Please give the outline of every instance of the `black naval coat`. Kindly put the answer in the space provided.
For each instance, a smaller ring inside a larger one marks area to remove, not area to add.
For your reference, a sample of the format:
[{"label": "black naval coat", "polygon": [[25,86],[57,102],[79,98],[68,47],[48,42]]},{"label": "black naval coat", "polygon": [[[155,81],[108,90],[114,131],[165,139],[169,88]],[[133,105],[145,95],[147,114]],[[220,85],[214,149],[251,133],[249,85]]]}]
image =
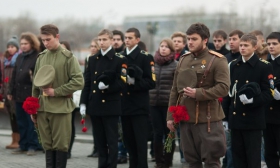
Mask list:
[{"label": "black naval coat", "polygon": [[146,52],[142,50],[137,46],[130,54],[127,54],[125,49],[122,53],[127,59],[127,62],[128,68],[135,65],[139,67],[143,72],[142,76],[139,79],[135,78],[135,84],[133,85],[126,84],[125,88],[122,92],[122,109],[123,115],[130,115],[149,114],[149,90],[155,88],[155,82],[154,65],[154,61],[152,56]]},{"label": "black naval coat", "polygon": [[[116,53],[113,48],[104,56],[102,55],[100,51],[93,56],[89,57],[88,63],[88,67],[85,73],[85,85],[82,91],[81,97],[80,104],[86,104],[88,114],[95,116],[121,115],[121,97],[120,95],[121,91],[125,86],[125,74],[122,73],[122,71],[126,71],[127,66],[125,57],[121,55]],[[114,76],[114,80],[109,83],[109,89],[100,90],[98,87],[98,83],[99,76],[109,71],[112,72],[117,72],[110,76]]]},{"label": "black naval coat", "polygon": [[[266,123],[273,124],[280,124],[280,101],[278,100],[273,99],[266,107]],[[273,69],[274,83],[276,80],[280,80],[280,57],[278,57],[274,60],[271,59],[271,55],[269,55],[268,58],[268,62],[270,62],[273,67]],[[279,91],[280,91],[280,87],[276,89]]]},{"label": "black naval coat", "polygon": [[[231,101],[229,109],[226,113],[228,113],[229,119],[229,128],[234,129],[246,129],[244,130],[253,129],[265,129],[265,106],[273,99],[272,94],[270,90],[269,76],[273,73],[272,65],[266,61],[260,60],[255,53],[246,63],[243,62],[241,57],[232,61],[230,64],[230,77],[231,83],[230,92],[232,92],[233,87],[236,83],[236,88],[237,94],[230,99]],[[238,93],[239,90],[245,83],[255,82],[259,84],[261,92],[260,95],[253,97],[253,103],[244,105],[240,100]]]}]

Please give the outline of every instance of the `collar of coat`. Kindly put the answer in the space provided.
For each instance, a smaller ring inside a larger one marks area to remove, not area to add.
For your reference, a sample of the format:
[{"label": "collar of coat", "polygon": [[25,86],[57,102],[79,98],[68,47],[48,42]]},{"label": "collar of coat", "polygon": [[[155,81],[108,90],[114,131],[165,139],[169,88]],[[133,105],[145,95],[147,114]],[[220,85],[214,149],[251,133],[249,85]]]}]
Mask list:
[{"label": "collar of coat", "polygon": [[[255,54],[249,59],[249,60],[244,63],[247,63],[253,67],[254,67],[259,60],[258,56]],[[242,56],[240,56],[236,59],[238,60],[234,63],[237,64],[244,64],[243,59],[242,61]]]},{"label": "collar of coat", "polygon": [[[280,65],[280,56],[279,56],[277,57],[276,57],[274,61],[276,61],[277,64]],[[267,58],[268,62],[272,62],[273,61],[271,57],[272,57],[269,53],[268,60]]]},{"label": "collar of coat", "polygon": [[141,50],[138,45],[130,54],[127,54],[126,50],[124,50],[124,54],[125,56],[129,56],[134,59],[136,59],[137,56],[140,52]]},{"label": "collar of coat", "polygon": [[[115,56],[115,52],[113,48],[112,48],[103,56],[108,58],[111,59]],[[103,57],[102,52],[101,54],[101,49],[98,54],[98,57]]]}]

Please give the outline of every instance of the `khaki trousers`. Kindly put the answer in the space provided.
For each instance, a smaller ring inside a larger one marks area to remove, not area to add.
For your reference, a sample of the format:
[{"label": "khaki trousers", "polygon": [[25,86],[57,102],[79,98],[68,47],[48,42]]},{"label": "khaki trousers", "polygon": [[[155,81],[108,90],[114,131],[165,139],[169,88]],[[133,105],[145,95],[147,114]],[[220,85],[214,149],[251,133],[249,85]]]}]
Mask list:
[{"label": "khaki trousers", "polygon": [[202,168],[202,162],[204,162],[206,168],[220,168],[220,157],[224,156],[226,152],[226,140],[223,126],[221,121],[219,121],[210,123],[211,131],[209,134],[207,131],[207,123],[202,123],[198,124],[183,122],[180,123],[181,145],[185,158],[188,163],[190,168]]},{"label": "khaki trousers", "polygon": [[39,128],[39,132],[41,139],[42,147],[46,150],[56,150],[66,152],[68,152],[71,136],[71,122],[72,114],[70,113],[56,113],[42,112],[38,112],[37,119],[38,126]]}]

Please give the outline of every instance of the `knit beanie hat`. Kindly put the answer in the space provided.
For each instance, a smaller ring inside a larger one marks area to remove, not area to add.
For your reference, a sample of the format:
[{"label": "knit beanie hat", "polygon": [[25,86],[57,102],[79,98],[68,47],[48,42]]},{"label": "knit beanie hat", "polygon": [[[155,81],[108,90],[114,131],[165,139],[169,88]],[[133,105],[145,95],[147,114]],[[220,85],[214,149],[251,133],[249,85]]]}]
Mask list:
[{"label": "knit beanie hat", "polygon": [[19,44],[17,36],[12,36],[11,40],[10,38],[7,44],[7,48],[9,45],[12,45],[16,47],[18,50],[19,48]]}]

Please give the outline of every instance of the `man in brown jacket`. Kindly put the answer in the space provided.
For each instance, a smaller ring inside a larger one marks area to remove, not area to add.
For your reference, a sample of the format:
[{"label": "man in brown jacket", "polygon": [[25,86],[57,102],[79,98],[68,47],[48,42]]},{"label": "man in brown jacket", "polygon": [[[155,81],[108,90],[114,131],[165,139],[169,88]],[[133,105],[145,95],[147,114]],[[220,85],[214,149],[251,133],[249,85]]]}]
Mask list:
[{"label": "man in brown jacket", "polygon": [[[189,114],[190,118],[188,121],[180,123],[181,135],[181,143],[186,161],[190,164],[190,168],[202,168],[202,162],[205,162],[205,168],[220,168],[220,157],[224,156],[226,150],[226,146],[224,130],[221,120],[224,118],[224,113],[218,98],[226,96],[228,92],[230,83],[229,80],[229,74],[227,60],[224,56],[207,48],[208,40],[210,36],[209,30],[203,23],[197,23],[190,26],[186,33],[187,35],[187,41],[190,52],[183,55],[178,64],[175,73],[173,84],[170,95],[169,106],[180,105],[185,105]],[[171,131],[175,131],[173,119],[171,113],[167,111],[167,126]]]}]

